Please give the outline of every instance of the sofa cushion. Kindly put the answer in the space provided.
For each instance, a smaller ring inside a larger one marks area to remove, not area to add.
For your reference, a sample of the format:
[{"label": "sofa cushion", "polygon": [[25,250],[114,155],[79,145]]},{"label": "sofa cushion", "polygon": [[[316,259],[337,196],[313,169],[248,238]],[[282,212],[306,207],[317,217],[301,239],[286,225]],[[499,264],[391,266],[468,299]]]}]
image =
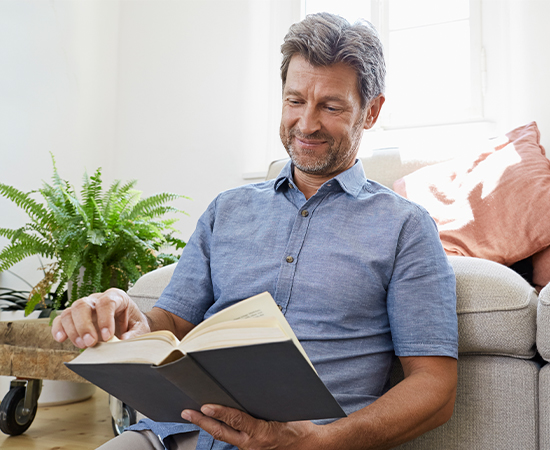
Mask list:
[{"label": "sofa cushion", "polygon": [[550,285],[548,285],[541,290],[538,299],[537,324],[537,348],[539,353],[546,361],[550,361]]},{"label": "sofa cushion", "polygon": [[509,265],[533,255],[550,245],[550,209],[541,206],[550,204],[550,161],[546,158],[544,149],[540,144],[540,135],[536,122],[511,130],[500,145],[492,145],[482,152],[458,157],[450,161],[423,168],[395,182],[394,189],[400,194],[426,207],[438,225],[442,243],[447,253],[453,255],[473,256],[488,259]]},{"label": "sofa cushion", "polygon": [[537,293],[521,276],[504,265],[480,258],[451,256],[449,260],[455,272],[456,279],[458,327],[459,333],[459,354],[481,354],[504,355],[522,358],[532,358],[536,352],[535,345],[537,314]]}]

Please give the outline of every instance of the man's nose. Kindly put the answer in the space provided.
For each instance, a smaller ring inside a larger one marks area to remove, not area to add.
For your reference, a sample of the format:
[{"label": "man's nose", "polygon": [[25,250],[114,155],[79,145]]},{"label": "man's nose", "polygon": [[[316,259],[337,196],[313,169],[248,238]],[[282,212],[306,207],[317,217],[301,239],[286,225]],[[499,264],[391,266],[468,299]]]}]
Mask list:
[{"label": "man's nose", "polygon": [[305,135],[312,134],[317,131],[321,128],[320,119],[317,109],[312,106],[308,105],[303,109],[299,122],[299,128],[301,132]]}]

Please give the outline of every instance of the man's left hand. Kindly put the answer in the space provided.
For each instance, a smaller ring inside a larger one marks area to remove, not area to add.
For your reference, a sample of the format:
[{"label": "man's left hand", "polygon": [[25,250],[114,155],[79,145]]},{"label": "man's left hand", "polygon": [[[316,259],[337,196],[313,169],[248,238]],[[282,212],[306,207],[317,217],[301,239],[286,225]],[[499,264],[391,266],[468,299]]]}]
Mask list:
[{"label": "man's left hand", "polygon": [[320,448],[316,443],[320,427],[308,421],[292,422],[287,423],[258,420],[239,410],[218,405],[204,405],[200,412],[192,410],[184,410],[181,417],[198,426],[210,434],[217,440],[223,441],[233,445],[243,450],[278,449],[276,450],[293,449]]}]

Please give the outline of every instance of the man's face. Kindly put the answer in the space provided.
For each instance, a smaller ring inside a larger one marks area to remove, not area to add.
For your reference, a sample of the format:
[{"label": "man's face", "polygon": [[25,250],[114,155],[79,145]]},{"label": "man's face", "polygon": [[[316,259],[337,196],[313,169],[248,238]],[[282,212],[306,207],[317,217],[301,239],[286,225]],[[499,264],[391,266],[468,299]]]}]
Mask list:
[{"label": "man's face", "polygon": [[283,92],[283,105],[280,132],[281,140],[296,167],[303,172],[314,175],[333,176],[347,169],[353,165],[359,146],[363,130],[373,125],[374,121],[367,118],[371,107],[361,110],[361,98],[358,90],[356,73],[350,66],[340,63],[327,67],[318,67],[310,65],[302,56],[296,55],[291,59]]}]

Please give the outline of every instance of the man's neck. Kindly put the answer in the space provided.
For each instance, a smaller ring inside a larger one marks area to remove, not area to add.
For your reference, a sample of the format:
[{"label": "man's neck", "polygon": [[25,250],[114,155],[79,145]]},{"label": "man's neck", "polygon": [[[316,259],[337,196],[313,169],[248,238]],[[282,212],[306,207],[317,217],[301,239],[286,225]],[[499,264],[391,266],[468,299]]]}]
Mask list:
[{"label": "man's neck", "polygon": [[328,175],[324,175],[310,174],[302,171],[295,166],[292,167],[294,168],[293,173],[294,181],[296,186],[304,195],[307,201],[312,197],[325,182],[333,178],[348,169],[349,167],[339,171],[332,173]]}]

